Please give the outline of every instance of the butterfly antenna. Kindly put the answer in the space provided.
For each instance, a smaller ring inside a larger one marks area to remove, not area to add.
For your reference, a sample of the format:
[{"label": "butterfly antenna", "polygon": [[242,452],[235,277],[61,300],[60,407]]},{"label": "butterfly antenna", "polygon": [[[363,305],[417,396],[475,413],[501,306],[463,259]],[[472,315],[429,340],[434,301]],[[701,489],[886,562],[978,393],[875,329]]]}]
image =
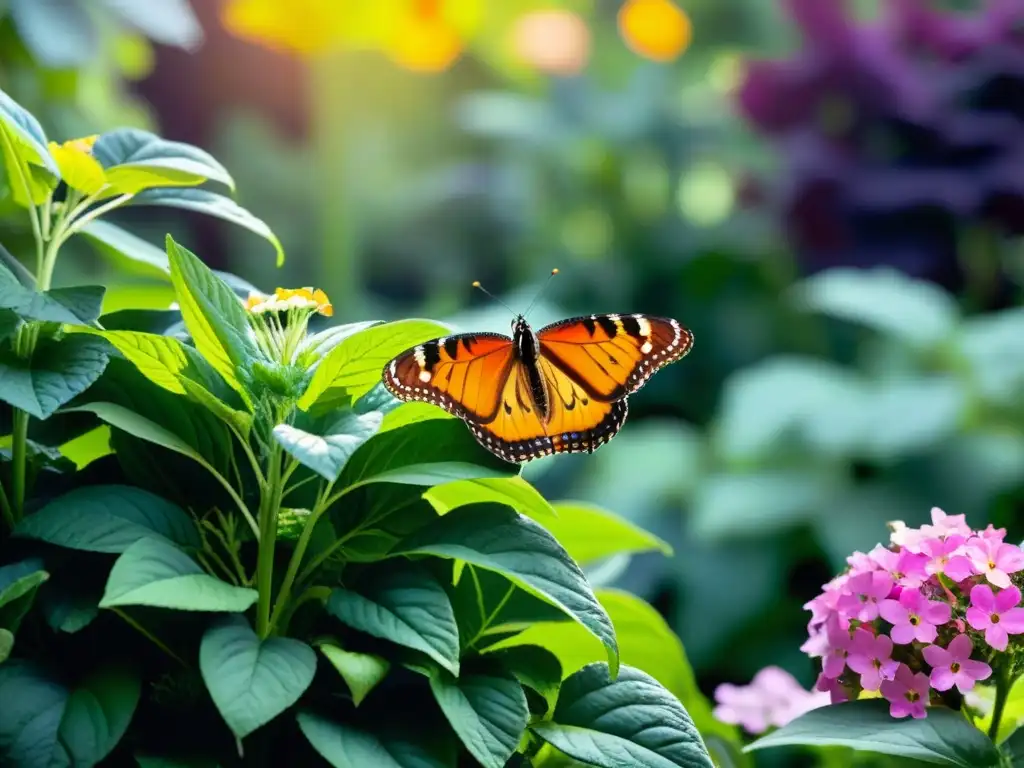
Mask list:
[{"label": "butterfly antenna", "polygon": [[507,304],[484,288],[480,282],[481,281],[474,281],[471,287],[477,288],[493,300],[508,310],[511,314],[516,315],[516,314]]},{"label": "butterfly antenna", "polygon": [[528,316],[530,312],[536,304],[553,277],[559,273],[559,269],[553,268],[548,278],[540,288],[524,314],[524,317]]}]

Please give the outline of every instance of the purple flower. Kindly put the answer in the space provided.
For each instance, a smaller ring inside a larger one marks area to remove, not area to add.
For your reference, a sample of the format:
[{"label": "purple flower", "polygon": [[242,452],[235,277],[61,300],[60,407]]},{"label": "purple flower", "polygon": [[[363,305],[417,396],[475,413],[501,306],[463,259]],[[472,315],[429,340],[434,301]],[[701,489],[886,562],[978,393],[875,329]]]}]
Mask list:
[{"label": "purple flower", "polygon": [[966,613],[967,620],[971,627],[979,631],[985,631],[985,641],[996,650],[1004,651],[1008,644],[1009,634],[1024,634],[1024,608],[1018,607],[1021,600],[1021,593],[1017,587],[1010,587],[995,594],[987,584],[974,586],[970,593],[971,606]]},{"label": "purple flower", "polygon": [[878,617],[878,604],[884,599],[888,597],[894,585],[893,579],[886,573],[881,571],[859,573],[851,577],[847,583],[844,592],[838,603],[838,608],[840,612],[851,618],[855,618],[861,621],[870,621]]},{"label": "purple flower", "polygon": [[827,651],[824,655],[822,666],[822,674],[829,678],[838,678],[844,672],[849,651],[852,641],[850,630],[841,626],[839,618],[835,618],[826,624]]},{"label": "purple flower", "polygon": [[924,658],[932,668],[930,679],[932,687],[939,691],[947,691],[955,685],[961,693],[965,693],[973,688],[976,681],[988,679],[993,671],[987,663],[970,659],[973,649],[972,641],[967,634],[961,634],[953,638],[946,649],[932,644],[923,650]]},{"label": "purple flower", "polygon": [[858,628],[853,635],[847,660],[847,665],[860,675],[861,686],[866,690],[877,691],[883,681],[892,679],[899,664],[891,658],[893,645],[892,640],[884,634],[876,636],[869,630]]},{"label": "purple flower", "polygon": [[902,718],[909,715],[917,719],[924,718],[926,714],[926,706],[929,700],[929,677],[923,673],[914,674],[906,664],[899,664],[898,668],[893,679],[881,682],[881,693],[890,703],[890,715],[895,718]]},{"label": "purple flower", "polygon": [[947,623],[951,617],[951,607],[946,603],[928,600],[918,589],[904,588],[901,593],[898,600],[884,600],[879,607],[880,616],[893,625],[890,635],[894,644],[909,644],[915,640],[927,643],[933,642],[937,636],[937,626]]},{"label": "purple flower", "polygon": [[921,551],[929,558],[925,566],[925,570],[928,575],[933,575],[939,573],[944,573],[951,559],[958,555],[966,540],[964,536],[958,535],[950,535],[946,538],[929,538],[920,543]]}]

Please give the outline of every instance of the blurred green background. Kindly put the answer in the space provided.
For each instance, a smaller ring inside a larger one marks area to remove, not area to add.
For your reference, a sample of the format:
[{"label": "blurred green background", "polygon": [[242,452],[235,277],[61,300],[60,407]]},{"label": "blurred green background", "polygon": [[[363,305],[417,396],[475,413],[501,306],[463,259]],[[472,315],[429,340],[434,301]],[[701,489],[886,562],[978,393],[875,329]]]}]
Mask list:
[{"label": "blurred green background", "polygon": [[[478,279],[516,310],[525,308],[553,266],[561,270],[530,317],[535,326],[585,312],[643,312],[676,317],[695,332],[695,350],[632,397],[628,424],[614,441],[593,456],[556,457],[529,464],[525,473],[547,496],[597,501],[666,538],[677,553],[608,563],[590,577],[651,599],[681,636],[706,694],[722,681],[747,682],[763,665],[781,664],[810,687],[814,666],[800,651],[808,616],[801,608],[855,551],[885,540],[889,519],[920,525],[933,505],[1024,535],[1019,510],[1024,499],[1024,313],[1018,308],[1024,262],[1024,26],[1018,2],[775,0],[75,0],[0,0],[0,87],[36,114],[56,141],[132,124],[199,145],[222,161],[238,181],[239,202],[273,227],[289,254],[280,270],[266,241],[220,222],[140,207],[117,217],[128,229],[158,244],[167,230],[217,268],[235,272],[262,289],[313,284],[329,292],[338,320],[434,317],[473,331],[508,330],[509,312],[470,287]],[[79,237],[61,261],[57,283],[104,282],[108,308],[169,305],[171,292],[161,276],[110,260]],[[28,240],[27,224],[10,201],[0,200],[0,240],[16,253]]]}]

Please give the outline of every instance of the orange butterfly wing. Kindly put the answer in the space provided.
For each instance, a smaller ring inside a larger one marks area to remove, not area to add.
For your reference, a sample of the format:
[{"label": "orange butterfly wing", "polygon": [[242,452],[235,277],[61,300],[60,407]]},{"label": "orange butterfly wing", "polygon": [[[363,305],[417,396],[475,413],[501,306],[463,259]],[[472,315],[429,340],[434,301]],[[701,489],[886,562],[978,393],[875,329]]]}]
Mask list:
[{"label": "orange butterfly wing", "polygon": [[400,400],[418,400],[434,404],[465,420],[479,443],[496,455],[510,462],[522,462],[558,452],[592,452],[616,435],[628,415],[627,396],[640,388],[656,370],[687,355],[693,343],[693,334],[673,319],[611,314],[575,318],[552,324],[537,333],[541,351],[537,364],[549,405],[546,419],[539,411],[532,395],[527,368],[516,353],[512,338],[496,334],[466,334],[446,337],[419,345],[396,357],[384,370],[384,384]]},{"label": "orange butterfly wing", "polygon": [[593,398],[606,401],[618,400],[640,389],[656,370],[680,359],[691,350],[694,335],[674,319],[651,317],[639,314],[627,315],[607,314],[573,318],[547,326],[538,332],[542,355],[553,363],[575,381]]},{"label": "orange butterfly wing", "polygon": [[434,404],[470,423],[487,423],[496,417],[503,383],[516,362],[512,338],[498,334],[476,333],[449,336],[426,342],[410,349],[393,359],[384,369],[383,380],[386,388],[397,398],[404,401],[418,400]]}]

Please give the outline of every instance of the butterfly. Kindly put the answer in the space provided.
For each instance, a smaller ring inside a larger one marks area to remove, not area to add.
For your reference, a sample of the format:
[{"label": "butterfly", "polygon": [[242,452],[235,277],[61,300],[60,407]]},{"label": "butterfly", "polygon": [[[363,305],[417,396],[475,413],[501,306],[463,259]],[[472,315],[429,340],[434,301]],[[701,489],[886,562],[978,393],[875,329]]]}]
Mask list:
[{"label": "butterfly", "polygon": [[507,462],[519,463],[556,453],[590,453],[613,438],[623,424],[629,411],[627,397],[641,388],[657,370],[684,357],[692,347],[694,334],[675,320],[639,314],[607,314],[576,317],[552,324],[535,332],[521,314],[512,322],[512,337],[493,333],[473,333],[445,336],[413,347],[389,361],[383,372],[384,385],[398,400],[431,402],[466,422],[479,444]]}]

